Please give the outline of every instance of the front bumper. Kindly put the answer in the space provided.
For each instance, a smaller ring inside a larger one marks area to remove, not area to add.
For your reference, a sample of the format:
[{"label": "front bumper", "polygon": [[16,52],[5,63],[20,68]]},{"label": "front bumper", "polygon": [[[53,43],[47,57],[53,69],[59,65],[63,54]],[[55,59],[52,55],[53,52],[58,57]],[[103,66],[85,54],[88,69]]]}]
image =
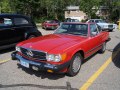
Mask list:
[{"label": "front bumper", "polygon": [[[13,52],[11,55],[13,60],[17,60],[20,61],[20,64],[25,67],[28,68],[34,67],[38,68],[38,70],[50,71],[55,72],[66,72],[67,69],[70,64],[70,61],[63,64],[57,65],[52,64],[45,62],[38,62],[31,60],[29,60],[25,58],[18,54],[16,53],[18,52]],[[24,65],[25,64],[27,65]]]}]

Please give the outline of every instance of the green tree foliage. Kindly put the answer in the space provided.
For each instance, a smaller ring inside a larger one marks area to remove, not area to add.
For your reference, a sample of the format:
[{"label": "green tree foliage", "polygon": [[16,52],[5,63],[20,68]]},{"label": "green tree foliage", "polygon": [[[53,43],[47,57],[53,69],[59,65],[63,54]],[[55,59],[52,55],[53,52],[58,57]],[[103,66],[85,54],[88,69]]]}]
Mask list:
[{"label": "green tree foliage", "polygon": [[108,6],[109,10],[108,9],[109,13],[109,17],[108,17],[110,21],[112,21],[117,22],[120,17],[120,0],[103,0],[101,1],[101,5],[103,5]]},{"label": "green tree foliage", "polygon": [[80,0],[80,9],[85,12],[88,16],[89,18],[93,17],[91,16],[94,15],[97,11],[99,8],[99,3],[102,1],[100,0]]},{"label": "green tree foliage", "polygon": [[0,0],[0,12],[3,13],[10,13],[14,11],[11,9],[10,0]]},{"label": "green tree foliage", "polygon": [[120,7],[120,0],[0,0],[0,12],[3,13],[18,13],[27,15],[37,19],[38,21],[38,18],[51,18],[51,19],[53,18],[60,19],[64,18],[64,11],[66,8],[66,6],[75,5],[80,6],[80,10],[84,11],[89,17],[95,17],[95,14],[99,7],[99,6],[104,5],[109,7],[110,18],[115,19],[115,17],[119,17]]}]

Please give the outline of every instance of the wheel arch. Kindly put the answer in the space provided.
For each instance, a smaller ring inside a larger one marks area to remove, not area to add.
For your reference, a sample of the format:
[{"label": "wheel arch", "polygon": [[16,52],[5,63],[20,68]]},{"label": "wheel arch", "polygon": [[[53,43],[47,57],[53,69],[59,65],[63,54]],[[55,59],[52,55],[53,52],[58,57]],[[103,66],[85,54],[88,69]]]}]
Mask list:
[{"label": "wheel arch", "polygon": [[76,53],[82,54],[81,55],[83,58],[84,60],[85,56],[84,50],[81,49],[76,51],[72,54],[72,58]]},{"label": "wheel arch", "polygon": [[[71,70],[71,65],[72,65],[74,60],[72,58],[69,66],[68,65],[67,74],[70,76],[75,76],[78,72],[79,74],[79,71],[75,73],[74,74]],[[77,51],[74,53],[73,53],[72,57],[74,57],[74,55],[78,54],[79,56],[79,53],[82,59],[81,60],[81,64],[83,63],[84,57],[84,51],[83,50],[79,50]],[[80,66],[81,69],[81,65]],[[79,68],[79,70],[80,70],[80,69]]]},{"label": "wheel arch", "polygon": [[29,39],[27,38],[31,35],[35,35],[36,37],[36,34],[34,33],[25,33],[25,39]]},{"label": "wheel arch", "polygon": [[41,32],[39,33],[35,32],[31,32],[31,33],[26,32],[24,35],[25,36],[25,40],[26,38],[27,40],[30,35],[34,35],[35,37],[40,36],[42,36]]},{"label": "wheel arch", "polygon": [[84,51],[82,50],[80,50],[75,53],[80,53],[84,60],[85,54],[84,56]]}]

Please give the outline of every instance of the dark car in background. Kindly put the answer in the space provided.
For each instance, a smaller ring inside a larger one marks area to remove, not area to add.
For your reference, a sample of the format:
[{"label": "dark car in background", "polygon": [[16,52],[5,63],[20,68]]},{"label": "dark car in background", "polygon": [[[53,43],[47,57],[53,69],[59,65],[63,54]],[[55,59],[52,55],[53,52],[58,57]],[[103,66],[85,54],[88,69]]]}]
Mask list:
[{"label": "dark car in background", "polygon": [[42,28],[46,30],[48,29],[52,29],[53,30],[57,28],[60,24],[60,21],[58,20],[46,20],[48,21],[44,21],[42,24]]},{"label": "dark car in background", "polygon": [[32,19],[26,16],[18,14],[0,14],[0,50],[3,49],[15,46],[18,42],[31,38],[39,36],[43,35],[40,33],[42,32],[39,32],[37,28],[35,23],[34,23]]}]

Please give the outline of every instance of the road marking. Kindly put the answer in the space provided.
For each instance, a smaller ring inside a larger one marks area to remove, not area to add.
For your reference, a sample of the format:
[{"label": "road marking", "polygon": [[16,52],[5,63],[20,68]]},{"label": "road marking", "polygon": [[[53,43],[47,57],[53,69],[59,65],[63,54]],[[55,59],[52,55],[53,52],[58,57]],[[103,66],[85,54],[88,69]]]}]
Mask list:
[{"label": "road marking", "polygon": [[[78,90],[87,90],[92,84],[99,76],[107,67],[112,61],[112,56],[107,60],[106,61],[93,75],[83,84],[83,86]],[[114,55],[113,53],[113,59],[114,59],[116,55],[117,55],[120,50],[120,49],[116,51]]]},{"label": "road marking", "polygon": [[9,59],[5,60],[0,60],[0,64],[3,63],[10,61],[12,59]]}]

